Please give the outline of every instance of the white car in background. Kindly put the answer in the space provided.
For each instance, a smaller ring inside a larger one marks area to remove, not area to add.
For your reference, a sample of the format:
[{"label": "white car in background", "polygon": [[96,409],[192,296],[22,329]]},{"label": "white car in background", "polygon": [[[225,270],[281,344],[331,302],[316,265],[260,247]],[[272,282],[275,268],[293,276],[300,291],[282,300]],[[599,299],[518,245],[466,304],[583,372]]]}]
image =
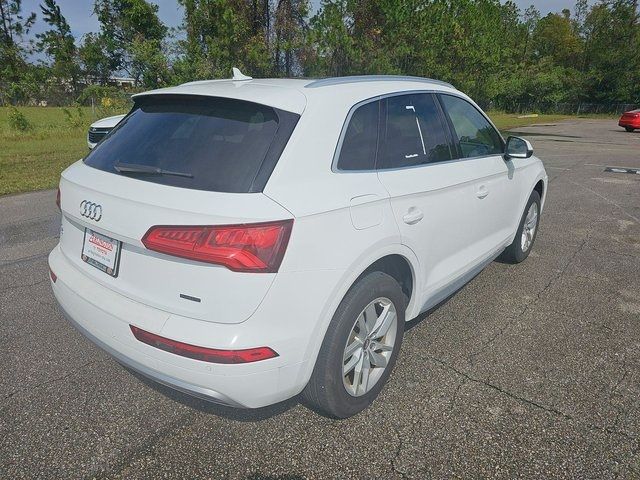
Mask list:
[{"label": "white car in background", "polygon": [[64,313],[80,331],[124,364],[161,383],[208,400],[238,407],[263,407],[302,393],[308,404],[329,416],[345,418],[366,408],[384,387],[400,350],[405,323],[447,298],[498,256],[511,263],[523,262],[533,247],[547,188],[546,171],[527,141],[513,136],[506,141],[474,101],[447,83],[422,78],[378,76],[321,79],[252,79],[237,74],[232,80],[196,82],[134,95],[135,105],[123,123],[87,155],[62,173],[59,190],[62,224],[59,244],[49,256],[52,289]]},{"label": "white car in background", "polygon": [[87,142],[89,149],[93,149],[99,141],[101,141],[127,114],[123,114],[121,115],[111,116],[98,120],[90,125],[87,136]]}]

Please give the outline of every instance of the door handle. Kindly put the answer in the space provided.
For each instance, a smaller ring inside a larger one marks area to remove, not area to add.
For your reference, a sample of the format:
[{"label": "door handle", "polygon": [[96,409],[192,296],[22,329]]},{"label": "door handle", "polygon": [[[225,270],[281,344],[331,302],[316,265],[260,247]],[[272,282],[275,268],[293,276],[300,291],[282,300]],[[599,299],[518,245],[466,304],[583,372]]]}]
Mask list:
[{"label": "door handle", "polygon": [[418,223],[424,216],[423,212],[415,207],[411,207],[408,211],[403,217],[404,223],[411,225]]},{"label": "door handle", "polygon": [[486,187],[486,186],[483,185],[479,187],[476,193],[477,198],[482,199],[483,199],[489,195],[489,191]]}]

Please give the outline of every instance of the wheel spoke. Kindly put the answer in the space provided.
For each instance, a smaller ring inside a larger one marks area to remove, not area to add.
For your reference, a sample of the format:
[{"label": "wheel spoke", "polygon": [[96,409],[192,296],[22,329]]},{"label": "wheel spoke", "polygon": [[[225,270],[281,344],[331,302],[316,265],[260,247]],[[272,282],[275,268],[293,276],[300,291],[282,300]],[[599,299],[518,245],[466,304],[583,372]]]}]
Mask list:
[{"label": "wheel spoke", "polygon": [[385,307],[377,322],[371,334],[371,338],[376,339],[382,337],[386,334],[396,318],[396,312],[392,309],[392,305],[390,304]]},{"label": "wheel spoke", "polygon": [[364,313],[361,313],[358,318],[357,321],[359,331],[358,335],[360,339],[365,339],[368,334],[367,326],[365,320]]},{"label": "wheel spoke", "polygon": [[363,364],[365,355],[361,355],[356,362],[354,372],[352,386],[355,394],[358,394],[359,386],[361,384]]},{"label": "wheel spoke", "polygon": [[365,322],[367,330],[366,329],[367,335],[371,333],[377,320],[378,316],[375,307],[375,303],[372,302],[364,311]]},{"label": "wheel spoke", "polygon": [[343,365],[343,376],[345,376],[349,374],[356,366],[361,359],[362,355],[362,353],[358,354],[360,355],[353,355],[347,363]]},{"label": "wheel spoke", "polygon": [[359,388],[357,388],[356,392],[360,392],[362,394],[366,393],[368,389],[368,384],[371,371],[371,366],[368,359],[365,354],[363,356],[363,360],[361,369],[360,382]]},{"label": "wheel spoke", "polygon": [[376,352],[381,351],[383,352],[388,351],[392,351],[393,349],[393,345],[389,345],[381,342],[372,342],[371,349],[371,350]]},{"label": "wheel spoke", "polygon": [[369,351],[369,360],[370,364],[376,367],[386,367],[387,365],[387,358],[383,355],[374,351]]},{"label": "wheel spoke", "polygon": [[344,361],[348,360],[351,357],[358,351],[358,349],[362,348],[363,343],[360,339],[356,337],[352,343],[346,348],[344,353],[343,360]]}]

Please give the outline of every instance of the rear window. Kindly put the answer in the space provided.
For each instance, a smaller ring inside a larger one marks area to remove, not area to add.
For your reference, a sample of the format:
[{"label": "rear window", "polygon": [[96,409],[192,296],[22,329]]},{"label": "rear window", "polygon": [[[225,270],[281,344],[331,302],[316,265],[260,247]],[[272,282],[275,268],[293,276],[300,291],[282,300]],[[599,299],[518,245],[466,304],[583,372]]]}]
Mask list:
[{"label": "rear window", "polygon": [[180,96],[147,96],[139,99],[130,113],[84,160],[87,165],[108,172],[166,185],[208,191],[240,193],[262,191],[299,117],[295,114],[251,102],[214,97]]}]

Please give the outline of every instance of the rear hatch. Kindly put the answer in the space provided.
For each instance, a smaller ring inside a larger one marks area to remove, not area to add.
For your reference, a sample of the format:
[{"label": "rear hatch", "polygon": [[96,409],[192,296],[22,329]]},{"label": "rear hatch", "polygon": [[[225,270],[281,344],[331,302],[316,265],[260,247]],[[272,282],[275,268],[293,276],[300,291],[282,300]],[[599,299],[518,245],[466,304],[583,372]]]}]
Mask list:
[{"label": "rear hatch", "polygon": [[132,112],[83,160],[63,171],[60,187],[63,217],[60,245],[65,257],[92,280],[129,298],[168,312],[219,323],[237,323],[246,320],[256,309],[270,288],[285,250],[292,223],[291,213],[261,192],[297,121],[298,115],[249,102],[211,97],[150,97],[137,102]]}]

